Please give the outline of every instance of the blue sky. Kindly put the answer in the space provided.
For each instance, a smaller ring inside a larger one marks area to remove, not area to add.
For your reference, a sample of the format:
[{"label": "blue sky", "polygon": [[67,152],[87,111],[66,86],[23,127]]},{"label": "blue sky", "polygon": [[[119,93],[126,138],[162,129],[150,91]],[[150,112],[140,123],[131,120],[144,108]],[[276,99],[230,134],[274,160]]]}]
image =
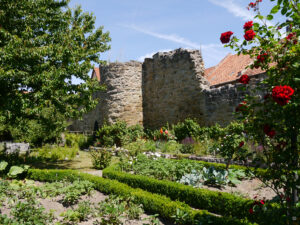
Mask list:
[{"label": "blue sky", "polygon": [[[243,33],[243,24],[247,21],[253,19],[253,12],[246,9],[250,0],[104,0],[71,0],[70,7],[81,5],[84,11],[91,12],[96,16],[96,27],[103,26],[105,31],[109,31],[112,39],[111,43],[111,50],[101,55],[102,59],[112,62],[117,61],[122,62],[132,60],[138,60],[142,61],[144,57],[150,57],[155,52],[173,50],[181,47],[186,48],[199,49],[201,48],[206,68],[216,65],[223,57],[232,52],[229,48],[223,48],[219,39],[221,33],[229,30],[233,31],[235,36],[242,37]],[[263,12],[271,8],[272,4],[270,1],[264,0],[261,4],[261,8]]]}]

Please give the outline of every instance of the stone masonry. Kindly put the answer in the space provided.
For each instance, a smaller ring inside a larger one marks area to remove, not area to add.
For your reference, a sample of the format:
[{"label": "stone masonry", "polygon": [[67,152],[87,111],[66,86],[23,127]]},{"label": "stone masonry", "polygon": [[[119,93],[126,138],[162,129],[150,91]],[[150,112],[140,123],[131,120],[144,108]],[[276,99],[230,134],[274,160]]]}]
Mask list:
[{"label": "stone masonry", "polygon": [[171,124],[181,121],[188,117],[197,118],[202,122],[205,105],[204,107],[205,101],[204,90],[209,89],[208,81],[203,77],[204,71],[204,65],[201,54],[198,50],[188,50],[176,49],[178,50],[168,52],[155,54],[152,59],[145,59],[143,66],[142,86],[143,96],[143,104],[144,126],[152,128],[156,128],[165,125],[167,122]]},{"label": "stone masonry", "polygon": [[122,119],[130,125],[141,124],[149,128],[159,128],[167,123],[172,124],[183,120],[188,117],[192,118],[196,118],[201,125],[212,125],[216,123],[225,125],[234,119],[233,113],[236,107],[243,99],[246,93],[250,93],[252,87],[263,78],[262,74],[254,75],[248,90],[241,90],[241,85],[235,81],[229,82],[213,86],[210,85],[204,74],[205,69],[202,57],[199,50],[176,49],[177,50],[155,54],[152,58],[146,58],[143,63],[132,61],[124,63],[112,63],[106,66],[100,66],[101,79],[100,84],[105,84],[108,90],[96,93],[94,97],[100,98],[100,102],[94,110],[85,115],[81,121],[75,121],[68,129],[75,131],[92,131],[96,129],[106,121],[112,123]]},{"label": "stone masonry", "polygon": [[116,122],[118,120],[125,121],[128,125],[142,124],[143,120],[142,103],[142,88],[141,84],[142,70],[142,63],[134,61],[123,63],[111,63],[108,65],[100,67],[101,80],[100,83],[106,86],[106,90],[95,93],[94,97],[99,99],[99,102],[95,109],[83,116],[83,120],[75,120],[68,130],[75,131],[79,131],[83,132],[88,131],[94,131],[105,122],[110,123]]}]

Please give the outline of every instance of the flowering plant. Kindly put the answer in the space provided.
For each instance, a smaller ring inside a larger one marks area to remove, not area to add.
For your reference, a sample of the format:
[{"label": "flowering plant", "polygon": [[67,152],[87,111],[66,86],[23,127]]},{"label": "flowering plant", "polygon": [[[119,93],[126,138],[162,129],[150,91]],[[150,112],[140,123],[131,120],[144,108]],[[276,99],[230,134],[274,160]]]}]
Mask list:
[{"label": "flowering plant", "polygon": [[[254,151],[250,157],[257,161],[267,165],[267,173],[263,176],[258,173],[254,175],[275,191],[281,204],[286,211],[282,218],[284,224],[295,224],[295,221],[299,221],[299,204],[300,181],[299,177],[300,171],[300,162],[299,158],[300,154],[300,97],[299,93],[300,81],[299,73],[300,69],[300,45],[298,41],[300,33],[300,5],[298,0],[270,0],[274,4],[268,16],[263,16],[260,12],[260,8],[261,0],[257,0],[248,4],[248,9],[253,9],[257,14],[254,19],[252,24],[248,22],[243,26],[245,32],[244,36],[245,40],[240,42],[235,36],[227,46],[234,49],[240,54],[248,55],[253,59],[253,63],[248,68],[258,68],[265,72],[264,80],[252,89],[245,99],[246,104],[242,103],[236,108],[237,116],[245,125],[244,130],[247,134],[247,139],[255,143],[260,146],[263,157],[258,158]],[[279,11],[282,15],[289,19],[274,25],[270,22]],[[244,84],[243,89],[249,86],[247,80],[241,78],[240,82]],[[250,209],[249,213],[255,213],[255,208],[259,207],[263,204],[256,204],[255,207]],[[288,28],[287,34],[281,31],[284,26]],[[239,155],[240,151],[236,150],[232,155]],[[289,201],[284,200],[279,196],[285,196]]]}]

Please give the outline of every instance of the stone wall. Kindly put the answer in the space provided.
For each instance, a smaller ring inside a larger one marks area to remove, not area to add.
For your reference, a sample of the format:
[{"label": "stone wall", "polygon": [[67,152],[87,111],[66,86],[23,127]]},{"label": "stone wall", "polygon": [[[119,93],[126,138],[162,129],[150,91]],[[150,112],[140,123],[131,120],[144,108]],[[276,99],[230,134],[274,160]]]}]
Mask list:
[{"label": "stone wall", "polygon": [[[205,90],[205,106],[204,110],[205,120],[205,125],[209,126],[218,123],[221,125],[225,125],[234,119],[234,113],[237,106],[243,101],[246,94],[254,95],[260,98],[263,96],[264,92],[258,92],[253,89],[263,78],[263,74],[260,74],[251,78],[249,85],[246,86],[242,84],[236,82],[228,83],[223,85],[219,85],[216,87],[210,87],[210,89]],[[243,87],[247,87],[244,91]]]},{"label": "stone wall", "polygon": [[171,124],[181,121],[188,117],[197,118],[202,122],[203,119],[205,99],[204,90],[209,88],[207,80],[203,77],[204,71],[204,65],[200,51],[194,50],[177,49],[173,51],[155,54],[152,59],[148,58],[144,60],[143,67],[142,83],[143,99],[143,107],[144,127],[157,128],[166,124],[167,122]]},{"label": "stone wall", "polygon": [[98,105],[94,110],[83,116],[83,119],[75,121],[73,123],[69,128],[69,130],[76,131],[91,131],[95,130],[105,122],[111,123],[121,119],[131,125],[138,124],[142,124],[143,119],[142,106],[142,87],[141,83],[142,69],[142,63],[134,61],[124,63],[110,63],[109,65],[100,67],[101,82],[100,83],[106,85],[106,90],[94,94],[94,97],[100,98]]},{"label": "stone wall", "polygon": [[[94,110],[85,115],[81,121],[75,121],[69,130],[78,131],[92,131],[98,129],[105,121],[112,123],[118,120],[126,121],[129,125],[142,124],[148,128],[159,128],[167,123],[172,124],[182,121],[187,117],[196,118],[201,125],[212,125],[216,123],[223,125],[227,124],[234,119],[233,113],[238,104],[244,99],[245,94],[251,93],[253,89],[263,78],[263,74],[259,74],[251,77],[251,81],[247,90],[243,90],[239,87],[245,86],[236,81],[210,86],[208,82],[204,77],[204,65],[200,51],[196,50],[177,49],[169,52],[160,52],[156,54],[151,58],[145,59],[144,63],[133,61],[122,63],[112,63],[106,66],[100,67],[101,83],[107,85],[107,90],[103,92],[98,92],[93,96],[101,99],[95,110]],[[261,97],[263,93],[255,93]]]}]

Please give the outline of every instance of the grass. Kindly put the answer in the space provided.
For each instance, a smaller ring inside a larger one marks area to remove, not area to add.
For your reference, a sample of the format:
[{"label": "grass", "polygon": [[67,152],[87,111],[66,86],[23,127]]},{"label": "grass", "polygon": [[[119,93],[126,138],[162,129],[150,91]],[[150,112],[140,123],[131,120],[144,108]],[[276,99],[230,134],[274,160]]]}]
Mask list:
[{"label": "grass", "polygon": [[46,169],[70,169],[82,171],[90,170],[94,169],[92,167],[92,162],[89,153],[84,151],[79,150],[77,155],[72,159],[66,160],[59,160],[54,162],[48,161],[34,161],[31,163],[30,164],[33,168]]}]

